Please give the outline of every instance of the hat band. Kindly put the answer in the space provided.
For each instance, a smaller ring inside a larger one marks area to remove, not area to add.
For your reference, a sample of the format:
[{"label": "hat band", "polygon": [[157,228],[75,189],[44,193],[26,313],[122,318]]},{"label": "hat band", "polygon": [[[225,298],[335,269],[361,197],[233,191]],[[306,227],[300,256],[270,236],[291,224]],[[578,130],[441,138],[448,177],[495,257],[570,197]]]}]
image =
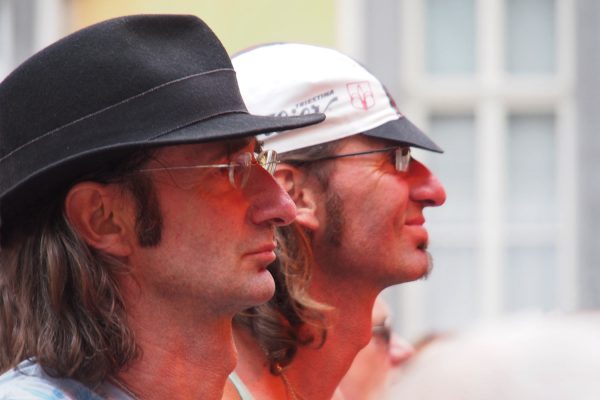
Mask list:
[{"label": "hat band", "polygon": [[[37,142],[45,140],[50,136],[54,136],[65,131],[79,130],[81,126],[91,122],[110,125],[106,126],[111,132],[144,129],[152,127],[156,129],[157,121],[161,126],[175,128],[204,119],[230,112],[247,112],[246,108],[241,99],[235,78],[235,71],[228,69],[222,69],[205,73],[192,75],[177,79],[157,86],[144,92],[77,119],[38,136],[34,139],[14,149],[7,154],[0,158],[0,164],[14,154]],[[96,128],[102,130],[102,126]]]},{"label": "hat band", "polygon": [[145,141],[149,142],[172,131],[200,121],[224,114],[239,112],[248,113],[238,89],[234,69],[221,69],[205,73],[192,75],[162,84],[137,95],[85,116],[39,136],[13,150],[0,159],[0,167],[5,171],[1,176],[0,193],[4,193],[26,177],[37,172],[40,165],[48,166],[79,155],[108,147],[112,147]]}]

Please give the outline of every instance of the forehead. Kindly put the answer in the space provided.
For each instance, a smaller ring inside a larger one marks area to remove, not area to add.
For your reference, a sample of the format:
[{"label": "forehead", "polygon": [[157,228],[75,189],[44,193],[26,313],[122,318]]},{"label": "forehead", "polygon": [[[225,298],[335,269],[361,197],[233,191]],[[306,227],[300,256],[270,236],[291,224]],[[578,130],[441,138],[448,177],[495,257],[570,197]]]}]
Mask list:
[{"label": "forehead", "polygon": [[382,325],[386,318],[390,317],[390,310],[388,305],[382,300],[378,298],[375,303],[373,308],[372,315],[372,325]]},{"label": "forehead", "polygon": [[188,144],[160,147],[154,154],[154,158],[164,161],[186,161],[199,161],[206,162],[221,159],[231,154],[244,150],[249,151],[253,151],[256,146],[256,138],[245,138],[232,140],[211,142],[207,143]]},{"label": "forehead", "polygon": [[385,148],[386,147],[401,146],[400,142],[395,142],[390,140],[375,138],[360,134],[358,134],[343,139],[340,141],[340,145],[338,149],[338,153],[346,153],[358,151],[365,151],[375,149]]}]

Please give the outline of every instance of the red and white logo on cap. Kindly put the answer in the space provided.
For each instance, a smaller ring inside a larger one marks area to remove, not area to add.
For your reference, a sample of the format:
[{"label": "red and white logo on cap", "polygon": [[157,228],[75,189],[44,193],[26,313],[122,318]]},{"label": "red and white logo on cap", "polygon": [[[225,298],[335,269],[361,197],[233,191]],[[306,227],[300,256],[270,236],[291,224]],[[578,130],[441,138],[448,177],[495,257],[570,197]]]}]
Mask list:
[{"label": "red and white logo on cap", "polygon": [[346,84],[350,99],[351,103],[354,107],[358,109],[367,110],[375,105],[375,99],[369,82],[364,81],[362,82],[355,82]]}]

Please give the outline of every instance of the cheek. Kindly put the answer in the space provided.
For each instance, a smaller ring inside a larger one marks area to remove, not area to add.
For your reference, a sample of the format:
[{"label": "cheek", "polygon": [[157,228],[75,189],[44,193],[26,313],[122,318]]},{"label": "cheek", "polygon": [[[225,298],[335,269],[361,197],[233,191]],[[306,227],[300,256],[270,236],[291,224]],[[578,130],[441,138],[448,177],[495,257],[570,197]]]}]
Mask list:
[{"label": "cheek", "polygon": [[383,231],[392,232],[396,235],[400,233],[404,228],[409,212],[409,206],[408,191],[405,186],[394,185],[385,187],[381,186],[356,202],[357,209],[355,215],[363,215],[360,225],[365,226],[369,226],[376,231]]},{"label": "cheek", "polygon": [[362,181],[358,184],[354,186],[350,192],[351,196],[357,199],[357,204],[361,204],[372,209],[376,213],[378,209],[388,214],[394,210],[397,212],[404,212],[408,206],[409,200],[409,185],[403,178],[395,174],[383,174],[383,175]]},{"label": "cheek", "polygon": [[235,238],[240,236],[245,228],[246,212],[248,208],[247,201],[239,196],[223,196],[217,199],[213,196],[197,195],[170,196],[167,203],[163,209],[163,240],[170,242],[171,246],[179,247],[181,252],[194,254],[203,253],[208,257],[213,253],[223,252],[223,247],[227,246],[231,248],[236,242]]}]

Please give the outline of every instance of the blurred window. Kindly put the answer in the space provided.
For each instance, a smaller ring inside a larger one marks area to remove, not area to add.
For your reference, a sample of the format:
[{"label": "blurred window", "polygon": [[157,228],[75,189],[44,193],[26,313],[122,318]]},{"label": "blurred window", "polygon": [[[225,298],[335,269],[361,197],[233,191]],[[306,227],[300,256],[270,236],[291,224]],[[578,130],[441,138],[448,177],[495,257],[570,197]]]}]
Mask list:
[{"label": "blurred window", "polygon": [[12,55],[12,27],[10,15],[10,2],[7,0],[0,0],[0,80],[8,72]]},{"label": "blurred window", "polygon": [[437,246],[436,243],[442,243],[441,238],[436,238],[430,248],[432,254],[434,258],[434,268],[424,287],[426,304],[422,311],[430,321],[429,330],[445,332],[443,331],[452,330],[475,319],[479,312],[479,284],[481,268],[477,268],[476,253],[472,247],[453,247]]},{"label": "blurred window", "polygon": [[427,71],[434,74],[472,74],[475,70],[475,7],[474,0],[426,0],[426,45]]},{"label": "blurred window", "polygon": [[444,183],[447,193],[447,201],[443,207],[433,210],[428,216],[434,226],[437,223],[474,223],[476,218],[477,210],[475,150],[475,127],[473,115],[434,115],[430,117],[429,133],[433,140],[445,150],[443,156],[433,155],[427,157],[426,164],[438,177]]},{"label": "blurred window", "polygon": [[34,38],[36,27],[35,20],[36,0],[0,0],[0,76],[4,76],[18,64],[28,57],[33,52],[34,46]]},{"label": "blurred window", "polygon": [[538,223],[553,222],[557,220],[557,165],[558,155],[556,149],[555,120],[554,115],[510,115],[508,121],[507,150],[507,156],[508,183],[506,195],[507,200],[505,212],[509,223]]},{"label": "blurred window", "polygon": [[506,67],[508,72],[516,74],[526,73],[531,74],[547,74],[556,72],[556,0],[506,0],[505,36],[506,40]]},{"label": "blurred window", "polygon": [[550,310],[557,305],[558,285],[558,273],[556,257],[556,249],[552,246],[510,246],[507,252],[505,273],[503,275],[504,307],[505,311],[516,311],[529,308]]},{"label": "blurred window", "polygon": [[10,16],[12,23],[14,45],[13,50],[13,62],[15,65],[23,61],[34,52],[34,43],[37,26],[35,23],[36,19],[35,16],[37,3],[36,0],[8,0],[12,4]]},{"label": "blurred window", "polygon": [[[575,40],[582,31],[578,26],[579,2],[567,0],[407,0],[399,2],[398,22],[387,29],[394,32],[398,45],[389,46],[389,53],[366,61],[368,65],[386,64],[390,58],[398,62],[397,73],[380,77],[399,84],[392,88],[400,109],[445,149],[444,155],[415,151],[415,156],[438,176],[446,188],[447,200],[443,207],[427,209],[425,215],[430,236],[430,249],[435,261],[434,271],[426,282],[412,282],[392,289],[397,293],[398,327],[403,334],[413,338],[433,330],[461,328],[467,320],[491,317],[525,308],[568,310],[577,308],[580,295],[578,238],[577,199],[577,124],[579,107],[574,98],[576,78]],[[369,6],[385,8],[377,2],[369,2]]]}]

